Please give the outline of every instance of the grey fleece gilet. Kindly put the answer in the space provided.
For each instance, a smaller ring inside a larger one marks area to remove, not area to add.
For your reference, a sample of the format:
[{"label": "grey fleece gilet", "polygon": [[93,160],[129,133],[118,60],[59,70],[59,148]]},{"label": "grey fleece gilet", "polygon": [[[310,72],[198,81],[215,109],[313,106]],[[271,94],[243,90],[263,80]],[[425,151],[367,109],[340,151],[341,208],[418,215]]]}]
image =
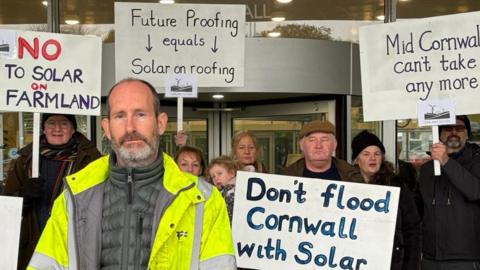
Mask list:
[{"label": "grey fleece gilet", "polygon": [[[110,162],[110,172],[109,179],[105,182],[104,191],[102,219],[101,225],[102,229],[101,244],[101,269],[111,270],[146,269],[150,253],[152,241],[156,225],[153,215],[159,196],[168,201],[170,196],[163,186],[163,160],[160,152],[158,159],[152,164],[143,168],[122,168],[115,165],[115,155],[111,155]],[[161,207],[166,208],[167,204],[163,203]]]}]

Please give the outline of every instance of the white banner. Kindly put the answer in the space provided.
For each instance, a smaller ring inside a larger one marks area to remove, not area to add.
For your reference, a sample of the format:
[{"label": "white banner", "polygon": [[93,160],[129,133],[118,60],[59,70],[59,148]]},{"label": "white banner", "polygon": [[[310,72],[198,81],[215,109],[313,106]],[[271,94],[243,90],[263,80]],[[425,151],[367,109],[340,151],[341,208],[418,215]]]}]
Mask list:
[{"label": "white banner", "polygon": [[197,77],[198,87],[238,87],[244,85],[245,24],[245,5],[213,5],[203,4],[199,5],[183,4],[168,5],[148,3],[125,3],[115,2],[115,54],[116,76],[117,80],[127,77],[134,77],[141,78],[150,82],[157,87],[164,87],[164,81],[167,74],[190,74]]},{"label": "white banner", "polygon": [[25,31],[17,31],[0,29],[0,110],[9,111],[41,112],[89,115],[100,115],[101,97],[101,49],[102,43],[101,38],[72,35]]},{"label": "white banner", "polygon": [[480,113],[478,102],[480,98],[480,89],[479,85],[480,75],[479,63],[480,59],[480,12],[474,12],[461,14],[419,19],[360,27],[359,33],[364,121],[372,121],[417,118],[417,101],[438,100],[452,100],[456,105],[456,114],[471,114]]},{"label": "white banner", "polygon": [[238,267],[264,269],[389,269],[393,244],[399,194],[399,188],[391,187],[277,175],[243,172],[237,174],[233,223],[233,234]]},{"label": "white banner", "polygon": [[22,206],[23,198],[18,197],[0,196],[0,215],[2,218],[2,224],[0,232],[0,269],[17,269],[17,263],[19,244],[19,240],[21,224]]}]

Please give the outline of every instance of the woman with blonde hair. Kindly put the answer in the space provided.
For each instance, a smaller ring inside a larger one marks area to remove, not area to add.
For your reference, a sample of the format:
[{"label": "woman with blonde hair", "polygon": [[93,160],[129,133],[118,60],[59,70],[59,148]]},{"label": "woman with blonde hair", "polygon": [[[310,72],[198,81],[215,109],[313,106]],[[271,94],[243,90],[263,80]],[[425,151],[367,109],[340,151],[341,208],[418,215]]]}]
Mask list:
[{"label": "woman with blonde hair", "polygon": [[268,173],[268,171],[264,164],[261,163],[258,159],[260,149],[256,137],[252,132],[248,131],[240,131],[235,134],[232,139],[232,150],[231,157],[235,160],[239,162],[242,167],[240,170],[251,171],[255,172]]}]

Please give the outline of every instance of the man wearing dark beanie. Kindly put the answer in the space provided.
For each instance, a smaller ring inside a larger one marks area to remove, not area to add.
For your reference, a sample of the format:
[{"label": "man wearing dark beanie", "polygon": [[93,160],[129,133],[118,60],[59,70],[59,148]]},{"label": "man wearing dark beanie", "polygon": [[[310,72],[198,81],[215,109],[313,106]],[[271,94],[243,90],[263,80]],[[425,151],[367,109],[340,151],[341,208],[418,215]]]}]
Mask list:
[{"label": "man wearing dark beanie", "polygon": [[283,174],[293,176],[297,176],[330,180],[337,180],[357,182],[363,182],[362,176],[358,170],[343,160],[333,157],[337,144],[335,136],[335,127],[329,121],[323,121],[317,120],[308,123],[303,126],[299,135],[299,146],[305,156],[289,166],[284,170]]},{"label": "man wearing dark beanie", "polygon": [[5,187],[3,191],[4,195],[23,197],[23,209],[19,250],[18,269],[25,269],[32,255],[41,233],[45,225],[54,201],[63,189],[63,177],[81,169],[94,160],[101,156],[95,145],[82,134],[76,131],[77,123],[74,115],[60,114],[43,114],[41,124],[43,132],[40,139],[39,177],[31,178],[32,144],[27,145],[18,151],[19,157],[13,163],[7,177]]},{"label": "man wearing dark beanie", "polygon": [[[432,161],[427,162],[421,167],[418,179],[421,198],[420,211],[423,215],[423,247],[422,270],[454,269],[465,270],[480,269],[480,231],[477,224],[480,219],[480,146],[468,142],[470,134],[470,122],[467,116],[457,116],[455,125],[440,126],[440,143],[433,143],[431,153]],[[441,167],[441,176],[434,176],[433,160],[439,160]]]}]

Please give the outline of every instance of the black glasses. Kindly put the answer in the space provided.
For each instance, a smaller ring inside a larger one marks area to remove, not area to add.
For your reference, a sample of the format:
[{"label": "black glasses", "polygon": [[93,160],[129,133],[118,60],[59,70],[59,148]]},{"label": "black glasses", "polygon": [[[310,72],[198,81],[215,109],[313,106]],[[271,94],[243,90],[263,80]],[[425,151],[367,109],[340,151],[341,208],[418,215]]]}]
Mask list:
[{"label": "black glasses", "polygon": [[456,125],[454,126],[446,126],[442,127],[442,130],[444,130],[448,132],[452,132],[454,130],[457,132],[464,132],[466,129],[467,128],[463,125]]}]

